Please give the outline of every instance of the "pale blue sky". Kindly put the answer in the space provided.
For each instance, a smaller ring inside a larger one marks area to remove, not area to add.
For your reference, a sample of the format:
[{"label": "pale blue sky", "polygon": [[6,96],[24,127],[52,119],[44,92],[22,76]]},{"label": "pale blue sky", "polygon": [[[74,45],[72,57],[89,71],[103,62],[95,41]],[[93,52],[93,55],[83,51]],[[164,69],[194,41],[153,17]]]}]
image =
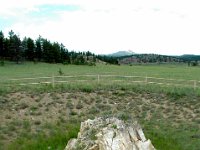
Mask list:
[{"label": "pale blue sky", "polygon": [[106,54],[118,51],[119,50],[131,50],[137,53],[153,53],[173,55],[190,54],[200,54],[200,8],[199,10],[200,2],[197,0],[118,0],[20,0],[16,1],[10,0],[0,0],[0,30],[4,31],[5,36],[12,29],[15,33],[19,34],[22,39],[25,36],[29,36],[35,39],[40,35],[52,41],[57,41],[64,44],[69,50],[85,51],[89,50],[97,54]]}]

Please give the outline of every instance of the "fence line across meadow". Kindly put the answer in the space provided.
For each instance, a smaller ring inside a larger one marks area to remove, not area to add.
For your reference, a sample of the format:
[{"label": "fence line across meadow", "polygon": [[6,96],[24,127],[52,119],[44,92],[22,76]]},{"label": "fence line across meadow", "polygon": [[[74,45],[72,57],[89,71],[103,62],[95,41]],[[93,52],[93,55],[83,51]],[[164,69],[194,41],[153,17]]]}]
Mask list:
[{"label": "fence line across meadow", "polygon": [[[173,86],[190,87],[194,89],[194,90],[200,87],[200,81],[196,80],[175,79],[170,78],[170,79],[165,78],[151,77],[146,76],[142,76],[118,75],[104,75],[97,74],[93,75],[69,75],[53,76],[55,75],[49,76],[37,77],[29,78],[31,77],[23,78],[17,78],[7,79],[0,83],[6,83],[9,87],[9,84],[14,84],[26,86],[27,85],[31,85],[48,84],[52,84],[53,88],[55,85],[56,84],[66,83],[77,82],[90,82],[95,81],[95,83],[99,84],[99,83],[103,84],[104,83],[122,82],[126,84],[132,84],[136,83],[145,84],[156,84],[160,85]],[[47,80],[45,81],[38,81],[40,80]],[[65,80],[67,79],[72,79],[70,80]]]}]

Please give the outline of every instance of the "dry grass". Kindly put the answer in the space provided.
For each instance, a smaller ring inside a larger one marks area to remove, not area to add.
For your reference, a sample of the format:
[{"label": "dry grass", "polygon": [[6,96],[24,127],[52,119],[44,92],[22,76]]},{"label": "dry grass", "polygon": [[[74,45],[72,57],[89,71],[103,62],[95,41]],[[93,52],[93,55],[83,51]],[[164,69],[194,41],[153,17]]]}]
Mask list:
[{"label": "dry grass", "polygon": [[[136,119],[147,129],[146,134],[152,136],[148,129],[149,126],[156,129],[162,129],[165,123],[169,124],[169,130],[175,128],[180,131],[183,125],[196,126],[194,127],[200,128],[200,111],[198,97],[194,97],[190,99],[186,96],[180,97],[174,100],[174,97],[162,94],[152,93],[136,93],[132,91],[125,91],[121,90],[111,91],[105,91],[102,90],[94,92],[80,92],[50,93],[32,94],[23,92],[13,93],[0,97],[1,101],[0,118],[1,118],[0,133],[0,142],[3,145],[8,145],[23,135],[23,133],[28,132],[33,134],[37,134],[42,131],[47,135],[51,135],[52,129],[47,124],[61,126],[61,125],[65,126],[70,120],[70,123],[77,122],[90,118],[93,118],[97,116],[115,116],[120,117],[125,120],[129,120],[132,118]],[[200,139],[192,139],[198,141]]]}]

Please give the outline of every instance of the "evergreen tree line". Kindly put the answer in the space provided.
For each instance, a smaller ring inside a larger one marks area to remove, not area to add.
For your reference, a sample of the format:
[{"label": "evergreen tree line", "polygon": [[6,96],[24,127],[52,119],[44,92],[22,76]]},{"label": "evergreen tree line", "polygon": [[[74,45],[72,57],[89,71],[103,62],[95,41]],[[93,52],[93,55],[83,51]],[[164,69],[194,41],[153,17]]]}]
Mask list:
[{"label": "evergreen tree line", "polygon": [[68,51],[68,49],[62,44],[57,43],[59,42],[52,42],[47,39],[43,38],[40,36],[35,40],[34,40],[29,37],[24,37],[22,41],[19,36],[20,35],[17,35],[11,30],[8,37],[4,37],[4,35],[2,31],[0,31],[0,59],[1,61],[6,60],[14,61],[17,63],[27,60],[27,61],[55,63],[74,64],[78,64],[76,65],[82,64],[86,64],[93,65],[96,61],[96,56],[90,52],[80,52]]}]

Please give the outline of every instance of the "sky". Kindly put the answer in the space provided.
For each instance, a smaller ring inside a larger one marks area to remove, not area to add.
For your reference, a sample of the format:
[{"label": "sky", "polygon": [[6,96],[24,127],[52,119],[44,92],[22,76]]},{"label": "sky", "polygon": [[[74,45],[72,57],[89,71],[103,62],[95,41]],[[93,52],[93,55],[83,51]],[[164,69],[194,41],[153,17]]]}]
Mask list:
[{"label": "sky", "polygon": [[170,55],[195,54],[200,54],[200,4],[199,0],[0,0],[0,28],[6,36],[11,29],[22,38],[26,36],[36,39],[39,35],[52,41],[56,41],[65,45],[69,50],[82,51],[90,51],[96,54],[108,54],[123,50],[130,50],[136,53],[152,53]]}]

